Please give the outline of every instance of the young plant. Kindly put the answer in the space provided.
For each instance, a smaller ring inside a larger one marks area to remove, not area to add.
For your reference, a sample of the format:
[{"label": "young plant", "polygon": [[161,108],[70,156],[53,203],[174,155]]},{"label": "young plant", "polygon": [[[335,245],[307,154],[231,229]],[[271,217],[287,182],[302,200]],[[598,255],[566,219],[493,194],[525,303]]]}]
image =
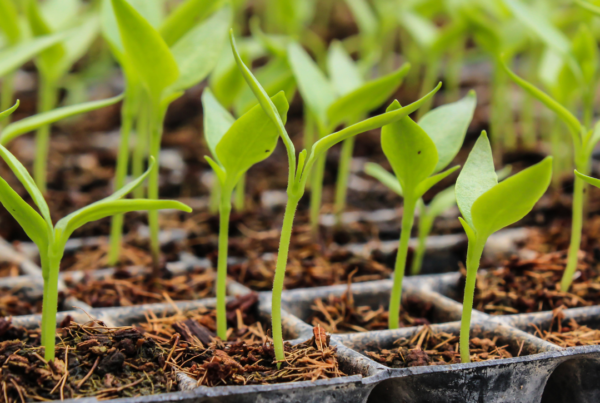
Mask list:
[{"label": "young plant", "polygon": [[[589,174],[591,157],[596,144],[600,141],[600,125],[596,123],[594,130],[588,129],[585,124],[580,122],[570,111],[548,95],[518,76],[503,63],[501,63],[510,78],[532,96],[537,99],[557,115],[568,126],[573,142],[575,168],[584,175]],[[571,236],[566,267],[561,280],[561,289],[564,293],[570,288],[577,265],[583,224],[584,196],[584,182],[581,177],[575,176],[574,182],[572,216]]]},{"label": "young plant", "polygon": [[[205,78],[216,64],[221,49],[225,41],[231,18],[231,8],[226,6],[215,12],[211,18],[195,26],[184,34],[179,31],[175,36],[173,29],[177,29],[178,21],[185,25],[189,25],[189,21],[183,12],[166,21],[171,28],[159,31],[125,0],[109,0],[113,10],[115,23],[108,22],[105,26],[107,31],[106,36],[112,38],[112,48],[118,52],[120,62],[126,72],[126,76],[133,85],[130,96],[137,97],[132,102],[138,104],[142,111],[139,116],[136,150],[134,154],[134,176],[141,167],[148,143],[150,156],[158,161],[164,117],[168,106],[183,94],[183,91],[195,85]],[[158,269],[158,258],[160,251],[158,239],[158,211],[151,211],[149,215],[151,249],[154,261],[154,267]],[[148,199],[158,199],[158,163],[150,173],[148,188]],[[112,248],[119,249],[122,220],[116,219],[112,232],[114,237],[110,244]],[[120,159],[118,184],[123,184],[127,163],[124,154]],[[122,137],[121,152],[126,154],[127,144]],[[172,32],[167,37],[168,42],[160,35],[166,32]],[[142,91],[134,93],[138,82]],[[111,252],[112,259],[116,259],[118,252]],[[187,6],[187,2],[179,7]]]},{"label": "young plant", "polygon": [[[97,35],[99,26],[97,17],[92,13],[87,14],[82,17],[75,18],[79,6],[78,2],[64,2],[63,7],[56,7],[55,2],[42,9],[35,0],[26,0],[25,11],[31,32],[34,37],[41,37],[53,34],[68,28],[66,21],[76,19],[84,20],[75,28],[69,29],[68,35],[62,42],[54,44],[40,52],[35,61],[39,72],[40,82],[38,92],[38,113],[47,112],[55,108],[58,100],[58,93],[61,79],[66,75],[73,64],[83,56]],[[46,187],[46,171],[49,141],[50,127],[46,125],[39,128],[36,135],[36,157],[34,161],[34,177],[40,189],[45,193]]]},{"label": "young plant", "polygon": [[[350,58],[338,43],[333,44],[328,55],[330,75],[329,80],[299,44],[291,43],[288,47],[288,59],[307,110],[309,120],[314,122],[319,139],[335,130],[340,125],[350,125],[361,120],[363,116],[380,106],[396,91],[411,66],[407,63],[394,72],[372,81],[364,82]],[[311,186],[310,217],[313,234],[317,232],[322,193],[322,188],[326,154],[322,154],[316,164]],[[340,159],[340,175],[342,180],[338,179],[337,200],[338,217],[345,203],[346,181],[353,149],[353,141],[350,137],[343,145],[342,155]],[[304,148],[310,149],[314,139],[305,138]]]},{"label": "young plant", "polygon": [[274,280],[272,296],[272,321],[274,348],[277,361],[282,362],[285,358],[283,348],[283,342],[281,316],[281,300],[294,217],[298,204],[305,191],[306,183],[311,170],[320,158],[334,145],[352,136],[390,124],[403,118],[417,109],[440,89],[441,83],[425,97],[405,107],[395,107],[392,111],[370,118],[331,134],[324,136],[311,147],[310,151],[304,150],[296,157],[295,148],[286,130],[277,108],[268,96],[263,88],[243,62],[235,45],[235,40],[231,32],[230,38],[236,61],[246,81],[259,101],[261,107],[274,124],[287,150],[289,167],[287,194],[288,198],[284,214]]},{"label": "young plant", "polygon": [[552,174],[552,157],[547,157],[541,162],[518,173],[499,183],[494,168],[492,153],[486,132],[482,133],[471,151],[456,183],[455,190],[458,207],[463,217],[459,219],[468,237],[468,247],[466,265],[467,272],[460,335],[460,354],[462,363],[470,362],[469,345],[470,326],[477,271],[486,241],[491,234],[518,221],[528,214],[549,186]]},{"label": "young plant", "polygon": [[[217,298],[217,335],[223,340],[227,340],[226,294],[229,221],[231,209],[231,200],[233,191],[236,185],[251,166],[265,159],[271,155],[277,143],[279,132],[273,122],[260,105],[256,105],[238,119],[234,119],[224,107],[220,105],[209,89],[205,89],[202,98],[204,117],[204,129],[207,143],[213,157],[205,156],[217,176],[220,186],[220,200],[219,207],[220,219],[216,294]],[[271,102],[276,106],[278,115],[284,125],[287,117],[288,103],[282,91],[271,98]]]},{"label": "young plant", "polygon": [[[0,202],[15,219],[38,248],[41,262],[44,286],[41,331],[41,341],[45,349],[45,360],[52,360],[54,356],[57,305],[58,301],[58,280],[61,260],[63,256],[66,242],[75,230],[87,223],[120,213],[135,211],[150,211],[162,209],[176,209],[191,212],[189,207],[177,201],[126,199],[122,200],[124,196],[141,183],[149,173],[155,162],[151,161],[150,169],[141,176],[110,196],[72,213],[58,221],[54,226],[51,220],[49,208],[40,190],[25,168],[5,147],[0,145],[0,156],[7,164],[32,198],[39,211],[39,213],[22,199],[8,184],[4,179],[0,178]],[[0,118],[8,116],[17,108],[18,104],[12,108],[0,114]]]}]

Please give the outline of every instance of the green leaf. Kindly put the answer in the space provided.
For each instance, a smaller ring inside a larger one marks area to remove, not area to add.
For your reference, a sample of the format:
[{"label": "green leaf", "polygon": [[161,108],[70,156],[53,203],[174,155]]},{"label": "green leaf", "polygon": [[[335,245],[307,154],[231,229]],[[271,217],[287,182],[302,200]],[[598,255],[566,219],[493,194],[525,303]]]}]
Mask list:
[{"label": "green leaf", "polygon": [[48,228],[46,223],[42,217],[13,190],[3,178],[0,178],[0,202],[13,217],[23,229],[29,238],[37,245],[40,250],[46,249],[48,245]]},{"label": "green leaf", "polygon": [[[231,53],[226,48],[210,78],[210,86],[214,95],[221,104],[228,108],[237,100],[244,87],[244,79]],[[242,52],[241,59],[246,63],[250,64],[251,58],[247,52]]]},{"label": "green leaf", "polygon": [[456,203],[456,198],[454,185],[449,187],[441,191],[434,196],[428,205],[428,213],[434,217],[436,217],[453,207]]},{"label": "green leaf", "polygon": [[221,186],[224,186],[227,179],[227,175],[225,171],[223,169],[218,163],[208,156],[205,155],[204,157],[211,167],[216,174]]},{"label": "green leaf", "polygon": [[148,90],[152,98],[158,102],[164,89],[175,82],[179,75],[177,64],[167,45],[156,30],[130,5],[124,0],[111,0],[119,28],[126,56]]},{"label": "green leaf", "polygon": [[[381,146],[394,172],[400,183],[405,195],[413,197],[417,186],[433,173],[438,160],[438,153],[434,144],[425,131],[418,126],[410,117],[405,117],[382,128],[381,135]],[[394,101],[387,110],[389,112],[400,108],[398,101]]]},{"label": "green leaf", "polygon": [[268,35],[264,33],[260,27],[260,22],[257,16],[250,17],[250,31],[252,35],[266,50],[277,58],[287,59],[287,45],[290,39],[289,37],[283,36]]},{"label": "green leaf", "polygon": [[88,207],[98,203],[117,200],[122,198],[126,196],[130,192],[140,185],[148,176],[154,167],[156,163],[154,157],[150,156],[149,164],[145,172],[141,175],[116,191],[111,195],[91,204]]},{"label": "green leaf", "polygon": [[474,91],[470,91],[468,95],[459,101],[441,106],[425,114],[418,123],[421,128],[425,131],[435,144],[438,154],[438,162],[434,172],[438,172],[447,166],[454,158],[459,151],[462,145],[467,131],[473,116],[477,101],[476,96]]},{"label": "green leaf", "polygon": [[288,47],[288,60],[296,80],[302,98],[312,113],[323,127],[327,127],[327,110],[336,98],[333,88],[323,73],[302,47],[298,43],[292,42]]},{"label": "green leaf", "polygon": [[58,72],[61,76],[67,73],[71,66],[87,53],[93,42],[98,36],[100,25],[100,21],[96,14],[92,13],[85,17],[78,17],[83,20],[79,26],[68,31],[69,33],[65,40],[63,42],[63,47],[65,51],[64,55],[57,67]]},{"label": "green leaf", "polygon": [[172,47],[171,51],[179,69],[180,75],[176,82],[169,88],[174,91],[184,90],[192,87],[204,79],[214,67],[218,60],[226,40],[232,17],[232,9],[228,6],[218,11],[209,19],[191,30],[184,36]]},{"label": "green leaf", "polygon": [[156,29],[163,23],[164,11],[164,0],[127,0],[130,5],[146,20]]},{"label": "green leaf", "polygon": [[75,21],[80,8],[80,0],[46,0],[40,3],[39,8],[41,14],[51,30],[55,32],[65,29],[72,26],[74,19]]},{"label": "green leaf", "polygon": [[[274,123],[260,105],[256,105],[248,112],[235,121],[219,142],[216,148],[216,154],[219,162],[225,170],[229,182],[233,186],[246,171],[253,165],[265,159],[271,155],[277,143],[279,132]],[[281,92],[270,99],[276,107],[283,123],[285,124],[287,113],[289,106],[284,94]]]},{"label": "green leaf", "polygon": [[375,80],[368,82],[359,88],[343,96],[335,101],[327,110],[327,115],[330,125],[334,127],[342,123],[355,120],[380,106],[394,94],[401,84],[403,79],[410,69],[410,64],[406,63],[394,72]]},{"label": "green leaf", "polygon": [[398,15],[399,21],[409,34],[422,50],[430,50],[439,37],[438,29],[432,21],[417,14],[409,10],[402,10]]},{"label": "green leaf", "polygon": [[58,43],[65,38],[66,34],[64,33],[59,33],[57,34],[42,36],[38,38],[34,38],[17,45],[4,50],[0,51],[0,76],[4,76],[9,73],[15,70],[34,57],[40,52]]},{"label": "green leaf", "polygon": [[596,41],[589,27],[585,24],[581,24],[577,33],[573,39],[572,46],[574,56],[581,68],[584,81],[590,85],[594,85],[598,68],[598,49]]},{"label": "green leaf", "polygon": [[367,163],[364,168],[365,173],[373,177],[378,180],[387,187],[391,190],[397,194],[402,197],[403,193],[402,188],[397,178],[391,173],[384,169],[381,165],[374,163]]},{"label": "green leaf", "polygon": [[18,99],[13,106],[8,109],[4,111],[0,112],[0,121],[1,121],[8,117],[19,107],[20,103],[20,102]]},{"label": "green leaf", "polygon": [[[45,75],[54,76],[58,74],[55,70],[66,53],[65,49],[62,44],[57,43],[45,49],[40,53],[36,62],[39,68]],[[34,37],[45,36],[53,33],[53,31],[47,23],[41,13],[35,0],[28,0],[25,9],[26,14],[29,24],[29,26]],[[59,77],[53,77],[53,79],[57,79]]]},{"label": "green leaf", "polygon": [[345,95],[357,89],[363,85],[364,81],[357,66],[340,42],[336,40],[330,45],[327,56],[327,61],[328,73],[333,86],[339,95]]},{"label": "green leaf", "polygon": [[373,36],[376,35],[378,28],[378,23],[377,18],[375,14],[370,7],[366,0],[345,0],[350,9],[353,15],[354,19],[357,23],[362,34],[369,36]]},{"label": "green leaf", "polygon": [[84,113],[117,103],[119,101],[123,99],[122,93],[121,95],[103,100],[87,102],[82,104],[67,106],[54,109],[48,112],[40,113],[20,120],[10,124],[3,130],[0,136],[0,144],[6,144],[16,137],[34,130],[38,128],[78,114]]},{"label": "green leaf", "polygon": [[222,1],[218,0],[187,0],[183,2],[174,10],[170,14],[160,27],[159,31],[168,46],[172,46],[189,31],[194,27],[198,21],[204,20],[216,7]]},{"label": "green leaf", "polygon": [[480,196],[472,205],[471,210],[473,224],[478,236],[486,237],[501,229],[518,221],[530,212],[539,199],[545,192],[550,184],[552,173],[552,157],[546,157],[543,161],[528,168],[499,183]]},{"label": "green leaf", "polygon": [[376,129],[395,122],[407,116],[415,111],[431,98],[441,87],[440,82],[433,90],[422,98],[402,108],[398,109],[375,116],[326,136],[317,141],[313,146],[313,151],[309,157],[313,160],[321,155],[334,145],[348,138],[367,131]]},{"label": "green leaf", "polygon": [[589,11],[595,15],[600,17],[600,7],[597,6],[590,3],[586,1],[580,0],[575,0],[575,3],[581,7]]},{"label": "green leaf", "polygon": [[168,200],[127,199],[123,200],[115,200],[98,202],[77,211],[60,220],[55,227],[55,238],[64,245],[74,231],[87,223],[118,214],[122,214],[135,211],[150,211],[168,209],[175,209],[186,212],[192,212],[191,208],[181,202]]},{"label": "green leaf", "polygon": [[0,157],[5,161],[17,178],[22,184],[33,200],[47,224],[49,228],[53,227],[48,206],[45,200],[32,177],[25,168],[4,146],[0,145]]},{"label": "green leaf", "polygon": [[3,31],[7,38],[9,43],[12,45],[18,44],[21,39],[21,29],[19,25],[19,16],[16,8],[12,1],[13,0],[0,0],[0,29]]},{"label": "green leaf", "polygon": [[504,69],[511,79],[517,83],[521,87],[532,96],[537,99],[558,115],[567,125],[571,130],[573,135],[578,137],[581,132],[581,125],[577,118],[568,110],[542,91],[518,76],[507,67],[502,59],[501,64]]},{"label": "green leaf", "polygon": [[459,209],[465,220],[470,226],[474,226],[471,212],[473,204],[479,197],[497,184],[497,176],[494,167],[491,147],[486,132],[483,131],[472,149],[464,166],[456,182],[455,188],[456,198]]},{"label": "green leaf", "polygon": [[585,175],[576,170],[574,170],[575,175],[581,179],[589,184],[600,188],[600,179],[594,178],[590,176]]},{"label": "green leaf", "polygon": [[[254,74],[256,78],[261,84],[270,98],[279,92],[284,91],[287,99],[293,99],[296,87],[294,77],[285,59],[274,59],[266,65],[256,69]],[[249,86],[245,85],[238,97],[234,106],[235,114],[240,117],[258,103],[257,99]]]},{"label": "green leaf", "polygon": [[422,181],[417,187],[415,193],[417,197],[421,197],[431,188],[451,174],[460,168],[460,165],[458,165],[447,169],[447,170],[437,174],[429,177]]},{"label": "green leaf", "polygon": [[219,142],[235,121],[234,117],[221,105],[208,88],[203,91],[202,97],[202,101],[204,121],[204,136],[213,158],[217,159],[216,148]]}]

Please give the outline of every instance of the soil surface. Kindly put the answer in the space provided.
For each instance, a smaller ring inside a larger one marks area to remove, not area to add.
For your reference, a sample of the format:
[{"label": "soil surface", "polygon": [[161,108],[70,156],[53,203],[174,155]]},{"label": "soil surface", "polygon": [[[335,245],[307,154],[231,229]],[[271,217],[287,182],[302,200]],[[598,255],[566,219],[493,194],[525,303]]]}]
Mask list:
[{"label": "soil surface", "polygon": [[578,324],[574,319],[569,319],[565,324],[563,309],[562,307],[554,310],[553,319],[548,329],[545,329],[535,326],[536,330],[535,335],[547,341],[558,345],[563,348],[590,345],[600,345],[600,330],[583,325]]},{"label": "soil surface", "polygon": [[[442,332],[434,332],[426,325],[411,338],[401,338],[395,341],[393,350],[383,349],[376,351],[367,351],[365,355],[382,364],[394,368],[403,368],[421,366],[456,364],[461,362],[459,350],[459,335]],[[512,354],[506,350],[506,346],[499,346],[496,339],[480,338],[470,338],[470,346],[471,362],[476,362],[507,358],[512,358]]]}]

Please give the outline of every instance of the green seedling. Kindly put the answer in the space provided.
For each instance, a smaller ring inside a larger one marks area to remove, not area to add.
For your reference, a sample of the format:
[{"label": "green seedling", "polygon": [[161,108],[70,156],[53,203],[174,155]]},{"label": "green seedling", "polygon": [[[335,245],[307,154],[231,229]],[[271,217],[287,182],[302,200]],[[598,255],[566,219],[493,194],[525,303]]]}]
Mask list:
[{"label": "green seedling", "polygon": [[[44,3],[47,7],[43,8],[34,0],[27,0],[25,6],[25,12],[30,30],[34,37],[41,37],[57,33],[69,28],[68,35],[64,40],[49,47],[40,52],[35,60],[39,72],[40,80],[38,95],[38,112],[43,113],[54,109],[57,103],[60,83],[75,62],[81,58],[97,36],[99,26],[98,19],[95,14],[89,13],[76,18],[79,6],[78,2],[66,1],[59,5],[57,1]],[[40,189],[45,193],[46,187],[46,174],[50,127],[46,125],[39,128],[36,135],[36,157],[34,161],[34,177]],[[74,28],[70,27],[68,23],[73,20],[82,21]]]},{"label": "green seedling", "polygon": [[[394,72],[372,81],[364,82],[350,58],[339,44],[334,43],[329,51],[328,62],[330,73],[329,80],[299,44],[291,43],[288,47],[288,59],[307,110],[307,122],[313,122],[319,139],[331,132],[341,125],[350,125],[359,121],[371,111],[382,105],[398,88],[411,66],[407,63]],[[326,154],[322,154],[316,164],[311,186],[310,217],[313,234],[317,233],[319,214],[321,205],[322,187]],[[344,143],[340,165],[340,173],[342,180],[338,180],[338,188],[336,192],[338,196],[337,208],[343,208],[346,191],[346,181],[342,178],[347,178],[354,141],[349,139]],[[314,139],[305,137],[305,146],[308,150],[312,146]],[[342,211],[335,211],[339,215]]]},{"label": "green seedling", "polygon": [[[256,105],[238,119],[234,119],[224,107],[220,105],[209,89],[205,89],[202,98],[204,117],[204,129],[207,143],[213,157],[205,157],[215,172],[220,185],[220,200],[219,207],[220,219],[218,256],[217,297],[217,335],[225,341],[227,337],[226,302],[226,290],[229,224],[232,193],[237,183],[251,166],[265,159],[271,155],[277,143],[279,134],[273,122],[260,105]],[[288,108],[288,103],[282,91],[270,99],[276,107],[280,118],[285,124]]]},{"label": "green seedling", "polygon": [[[433,227],[434,222],[436,218],[449,210],[456,205],[455,189],[454,184],[436,194],[426,206],[422,198],[417,203],[418,219],[418,232],[417,245],[412,259],[411,270],[411,275],[416,275],[420,274],[424,257],[426,250],[426,241]],[[367,163],[365,167],[365,173],[375,178],[391,190],[403,198],[402,188],[397,178],[378,164],[374,163]],[[503,180],[511,173],[512,167],[509,164],[497,172],[498,180]]]},{"label": "green seedling", "polygon": [[[400,239],[394,272],[394,280],[389,307],[389,329],[398,328],[403,277],[404,277],[409,242],[413,225],[415,208],[422,196],[433,186],[459,168],[457,166],[441,172],[453,159],[460,149],[472,118],[476,102],[475,92],[471,91],[463,100],[436,109],[425,115],[419,124],[406,117],[382,128],[381,141],[383,151],[390,163],[402,190],[404,202]],[[396,102],[388,107],[388,112],[400,108],[400,104]]]},{"label": "green seedling", "polygon": [[460,354],[462,363],[470,362],[469,345],[469,336],[476,277],[484,247],[488,237],[497,231],[518,221],[528,214],[549,186],[552,174],[552,157],[547,157],[541,162],[518,173],[499,183],[494,168],[492,153],[487,134],[483,132],[473,148],[457,180],[455,189],[457,204],[462,215],[459,219],[466,233],[468,240],[466,267],[467,271],[460,336]]},{"label": "green seedling", "polygon": [[[141,183],[149,173],[154,164],[153,159],[148,171],[141,176],[110,196],[74,212],[58,221],[54,226],[51,220],[49,208],[40,190],[25,168],[5,147],[0,145],[0,156],[7,164],[32,198],[39,212],[24,201],[8,184],[4,179],[0,178],[0,202],[15,219],[39,249],[44,285],[43,306],[42,311],[41,338],[42,344],[45,348],[45,360],[53,360],[55,352],[56,317],[58,301],[58,282],[61,260],[63,256],[66,242],[74,231],[89,222],[98,220],[118,213],[122,214],[133,211],[149,211],[163,209],[175,209],[190,212],[191,208],[177,201],[127,199],[123,200],[124,196]],[[2,113],[0,117],[9,115],[17,108],[18,104],[12,108]]]},{"label": "green seedling", "polygon": [[310,151],[304,150],[296,157],[295,148],[286,130],[282,119],[277,108],[266,93],[264,89],[243,62],[235,44],[232,32],[230,37],[235,59],[246,81],[259,101],[261,107],[274,124],[287,150],[289,168],[287,193],[288,199],[284,214],[274,280],[272,296],[272,321],[274,348],[277,361],[282,362],[284,358],[281,316],[281,300],[294,217],[299,202],[304,193],[308,176],[312,168],[323,155],[334,145],[346,139],[364,132],[385,126],[401,119],[418,109],[429,98],[439,90],[441,83],[425,97],[403,108],[398,107],[391,111],[365,120],[359,123],[347,127],[337,132],[324,136],[311,147]]},{"label": "green seedling", "polygon": [[[215,65],[226,38],[231,19],[231,9],[228,5],[215,12],[209,19],[191,28],[185,33],[173,33],[180,20],[182,24],[190,25],[185,13],[178,13],[178,17],[164,21],[170,28],[159,31],[131,5],[125,0],[109,0],[105,7],[112,6],[113,13],[105,12],[105,36],[111,38],[111,47],[119,60],[132,87],[127,95],[133,97],[131,109],[140,108],[138,123],[138,134],[134,154],[133,169],[134,177],[141,170],[143,159],[149,148],[149,155],[158,160],[164,117],[168,106],[183,94],[183,91],[197,84],[207,76]],[[158,269],[159,244],[158,239],[158,211],[152,211],[149,215],[151,246],[154,262],[154,268]],[[112,230],[111,256],[113,263],[118,256],[122,226],[122,218],[117,218]],[[120,157],[117,184],[122,186],[126,171],[127,133],[121,139]],[[158,163],[150,173],[148,184],[148,199],[158,199]],[[167,37],[168,42],[160,35],[169,32]],[[179,7],[188,7],[189,2],[185,2]]]},{"label": "green seedling", "polygon": [[[510,78],[528,93],[538,100],[552,111],[567,125],[573,141],[575,168],[584,175],[589,174],[591,157],[595,146],[600,140],[600,125],[596,123],[594,130],[590,130],[582,123],[566,108],[554,99],[525,80],[518,76],[503,63],[501,63]],[[570,288],[577,265],[582,232],[584,203],[584,181],[576,175],[574,185],[573,196],[572,219],[571,236],[566,267],[561,282],[561,289],[564,293]]]}]

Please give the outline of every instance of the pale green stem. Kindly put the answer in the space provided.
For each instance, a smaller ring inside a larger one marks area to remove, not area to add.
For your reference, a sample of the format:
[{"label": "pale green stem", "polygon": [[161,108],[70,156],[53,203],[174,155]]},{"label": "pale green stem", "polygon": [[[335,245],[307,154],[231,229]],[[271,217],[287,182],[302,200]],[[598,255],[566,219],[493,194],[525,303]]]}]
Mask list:
[{"label": "pale green stem", "polygon": [[317,236],[319,227],[319,220],[322,197],[322,190],[326,159],[326,153],[323,154],[316,159],[314,170],[311,174],[311,179],[310,210],[310,218],[311,232],[314,238]]},{"label": "pale green stem", "polygon": [[466,363],[470,362],[469,342],[470,338],[470,327],[477,273],[486,239],[480,239],[476,238],[473,241],[469,240],[466,265],[467,273],[463,304],[463,309],[461,321],[460,336],[460,354],[462,363]]},{"label": "pale green stem", "polygon": [[[0,103],[0,111],[4,111],[8,109],[13,105],[14,93],[14,84],[15,72],[11,72],[3,77],[2,82],[2,89]],[[0,121],[0,128],[4,127],[9,118],[5,118],[4,121]]]},{"label": "pale green stem", "polygon": [[215,214],[219,210],[221,190],[221,186],[215,174],[214,182],[210,190],[209,201],[209,213]]},{"label": "pale green stem", "polygon": [[231,192],[230,187],[223,187],[221,193],[221,197],[219,209],[220,219],[218,250],[217,279],[216,288],[217,334],[223,341],[227,340],[226,296],[227,270],[229,222],[231,209]]},{"label": "pale green stem", "polygon": [[[435,85],[438,76],[439,70],[440,62],[439,58],[430,58],[424,66],[425,71],[418,98],[423,98]],[[416,114],[417,121],[426,113],[430,110],[433,102],[433,96],[427,99],[417,111]]]},{"label": "pale green stem", "polygon": [[557,119],[558,118],[553,117],[549,118],[550,143],[553,157],[552,187],[553,187],[555,191],[559,192],[561,188],[561,178],[564,172],[564,165],[565,159],[564,146],[561,140],[561,134],[562,126],[558,124]]},{"label": "pale green stem", "polygon": [[404,277],[409,244],[414,218],[414,213],[416,205],[415,201],[405,196],[399,245],[395,264],[393,286],[390,299],[388,321],[389,329],[395,329],[399,327],[399,321],[403,279]]},{"label": "pale green stem", "polygon": [[[135,111],[133,107],[134,100],[130,94],[124,98],[121,113],[122,119],[119,148],[117,157],[115,177],[115,191],[121,189],[125,184],[129,159],[129,140],[135,116]],[[108,260],[108,265],[115,265],[118,261],[120,254],[124,217],[123,213],[112,216],[111,226],[110,245]]]},{"label": "pale green stem", "polygon": [[[152,128],[150,134],[150,156],[154,157],[155,162],[154,166],[150,172],[148,182],[148,199],[159,199],[159,159],[162,130],[162,119],[157,117],[159,112],[156,112],[151,115],[155,117],[152,122]],[[153,266],[155,270],[155,275],[158,274],[160,250],[159,235],[158,210],[148,211],[148,217],[150,232],[150,237],[151,251],[153,259]]]},{"label": "pale green stem", "polygon": [[[47,189],[46,180],[48,149],[49,147],[50,125],[44,125],[37,130],[36,139],[36,155],[33,168],[35,181],[38,188],[44,193]],[[55,106],[57,99],[57,89],[54,84],[42,76],[40,76],[40,81],[38,107],[38,113],[46,112],[52,110]]]},{"label": "pale green stem", "polygon": [[[44,251],[40,251],[40,258],[43,277],[43,296],[49,295],[49,286],[50,284],[48,272],[49,272],[49,263],[47,255]],[[42,314],[41,321],[41,329],[45,329],[45,324],[47,321],[47,315]],[[42,331],[41,338],[41,345],[44,345],[44,334]]]},{"label": "pale green stem", "polygon": [[[141,102],[139,106],[139,119],[137,119],[135,145],[132,158],[132,175],[136,178],[142,175],[144,171],[144,163],[148,149],[148,145],[151,117],[147,100],[141,100],[147,102]],[[144,198],[145,192],[144,186],[142,185],[133,189],[132,193],[134,198]]]},{"label": "pale green stem", "polygon": [[55,342],[57,321],[56,317],[58,306],[58,282],[62,253],[58,254],[54,254],[48,257],[48,269],[47,278],[44,278],[44,283],[45,281],[42,311],[42,326],[41,330],[42,334],[43,345],[45,349],[45,359],[48,361],[53,360],[55,355]]},{"label": "pale green stem", "polygon": [[[583,180],[576,176],[574,183],[573,199],[571,236],[566,267],[561,280],[561,289],[563,292],[567,292],[571,286],[578,262],[578,255],[581,241],[583,218],[583,196],[584,184]],[[586,169],[579,171],[587,175],[588,173]]]},{"label": "pale green stem", "polygon": [[422,265],[426,249],[426,241],[429,234],[433,225],[433,217],[428,214],[427,207],[423,204],[421,204],[419,218],[418,231],[419,229],[418,238],[418,242],[417,247],[413,256],[411,268],[411,274],[416,275],[420,273],[422,268]]},{"label": "pale green stem", "polygon": [[[315,124],[314,119],[308,110],[308,108],[305,109],[304,120],[305,124],[304,128],[303,137],[303,148],[310,151],[315,141],[316,134],[316,128]],[[313,183],[309,180],[307,183],[307,187],[310,188]]]},{"label": "pale green stem", "polygon": [[276,359],[281,362],[285,359],[283,344],[283,339],[281,315],[281,297],[284,285],[285,274],[289,250],[295,213],[300,199],[303,193],[303,189],[297,195],[288,190],[288,199],[285,210],[281,233],[279,247],[273,284],[272,299],[272,325],[274,348]]},{"label": "pale green stem", "polygon": [[351,137],[343,141],[340,157],[336,187],[335,198],[334,211],[337,225],[342,225],[342,214],[345,209],[349,177],[354,146],[355,137]]},{"label": "pale green stem", "polygon": [[[535,99],[527,93],[523,93],[523,103],[521,107],[520,119],[521,121],[521,137],[526,148],[534,148],[537,143],[537,134],[535,120]],[[537,72],[536,69],[537,65],[535,55],[531,55],[527,63],[527,76],[529,81],[533,81]]]},{"label": "pale green stem", "polygon": [[241,177],[236,186],[234,194],[234,206],[236,211],[240,212],[244,210],[245,202],[245,188],[246,176],[244,173]]},{"label": "pale green stem", "polygon": [[448,103],[457,101],[460,96],[460,84],[464,55],[464,43],[460,40],[456,45],[452,47],[448,56],[447,67],[445,73],[445,102]]}]

